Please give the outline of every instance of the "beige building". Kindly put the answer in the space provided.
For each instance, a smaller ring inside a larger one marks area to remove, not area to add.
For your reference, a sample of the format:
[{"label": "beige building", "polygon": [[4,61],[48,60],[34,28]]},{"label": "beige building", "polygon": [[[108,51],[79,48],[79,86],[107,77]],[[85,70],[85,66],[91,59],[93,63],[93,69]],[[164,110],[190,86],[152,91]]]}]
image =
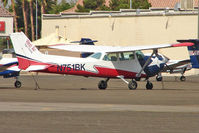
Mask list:
[{"label": "beige building", "polygon": [[[122,10],[114,12],[104,12],[96,11],[88,13],[61,13],[57,15],[49,14],[44,14],[42,17],[42,37],[47,36],[55,32],[55,27],[59,25],[59,35],[67,38],[71,40],[79,40],[83,37],[86,37],[94,39],[98,41],[97,45],[119,45],[126,46],[149,45],[154,44],[175,43],[177,39],[193,39],[197,37],[197,22],[198,18],[197,15],[197,11],[177,11],[166,9],[160,10]],[[158,51],[172,59],[185,59],[189,58],[187,48],[172,48],[168,49],[162,49]],[[196,71],[192,71],[191,74],[196,74]]]},{"label": "beige building", "polygon": [[9,34],[13,32],[13,18],[14,16],[9,12],[5,9],[1,7],[0,8],[0,37],[5,37],[9,36]]}]

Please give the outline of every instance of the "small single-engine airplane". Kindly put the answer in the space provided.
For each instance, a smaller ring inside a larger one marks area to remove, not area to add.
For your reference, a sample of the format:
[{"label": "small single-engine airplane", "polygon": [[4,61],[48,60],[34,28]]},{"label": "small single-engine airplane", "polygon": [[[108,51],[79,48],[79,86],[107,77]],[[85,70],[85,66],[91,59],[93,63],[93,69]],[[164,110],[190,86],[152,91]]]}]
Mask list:
[{"label": "small single-engine airplane", "polygon": [[[41,72],[61,74],[68,74],[89,77],[89,76],[106,78],[106,80],[101,80],[98,85],[99,89],[107,89],[107,83],[110,78],[117,78],[121,79],[128,84],[129,89],[133,90],[137,88],[137,82],[141,78],[147,78],[146,89],[153,89],[153,84],[149,81],[149,77],[155,76],[163,69],[165,64],[169,60],[165,56],[158,54],[158,49],[163,48],[185,46],[190,46],[194,43],[189,43],[167,44],[147,46],[140,46],[136,47],[132,46],[125,47],[103,46],[75,45],[61,45],[51,46],[51,48],[55,48],[81,52],[91,52],[95,53],[86,58],[68,57],[64,56],[46,55],[39,52],[38,50],[24,34],[23,32],[17,32],[10,35],[13,46],[14,47],[19,64],[19,69],[36,72]],[[153,50],[153,51],[150,57],[144,55],[140,50]],[[125,79],[133,79],[129,82]],[[154,56],[155,54],[155,58],[151,58]]]},{"label": "small single-engine airplane", "polygon": [[[156,75],[156,80],[158,81],[162,81],[163,78],[161,73],[168,73],[172,74],[179,73],[181,74],[180,80],[183,81],[187,80],[186,79],[186,76],[185,78],[184,74],[186,71],[191,70],[191,64],[189,59],[185,60],[171,60],[169,59],[167,63],[165,65],[163,69],[160,73],[158,73],[157,77]],[[97,40],[93,40],[89,38],[83,38],[79,41],[74,41],[70,43],[79,43],[79,45],[96,45],[93,43],[98,41]],[[84,58],[88,57],[89,56],[94,53],[88,53],[85,52],[81,53],[81,57]],[[151,54],[147,54],[149,53],[145,54],[143,55],[145,56],[149,56],[149,58]],[[151,57],[154,58],[155,58],[155,56]]]},{"label": "small single-engine airplane", "polygon": [[14,82],[14,86],[17,88],[20,88],[21,87],[21,83],[18,79],[19,73],[20,73],[20,69],[18,67],[18,62],[16,57],[13,56],[15,56],[14,51],[8,50],[7,49],[3,51],[2,58],[0,60],[0,76],[3,76],[3,78],[10,78],[15,77],[16,79],[15,84]]},{"label": "small single-engine airplane", "polygon": [[162,77],[161,73],[168,73],[172,74],[179,73],[181,74],[180,80],[183,81],[187,80],[186,79],[186,76],[185,78],[184,74],[186,71],[191,70],[192,67],[191,66],[190,60],[188,59],[186,60],[169,60],[165,65],[162,71],[159,73],[158,74],[156,77],[157,82],[158,81],[162,81],[163,77]]}]

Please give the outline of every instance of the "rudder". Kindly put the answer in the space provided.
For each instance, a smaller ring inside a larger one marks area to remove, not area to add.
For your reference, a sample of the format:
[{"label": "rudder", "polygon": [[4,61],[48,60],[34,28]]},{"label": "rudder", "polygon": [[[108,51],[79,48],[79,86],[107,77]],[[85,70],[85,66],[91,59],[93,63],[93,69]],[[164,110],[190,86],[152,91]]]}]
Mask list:
[{"label": "rudder", "polygon": [[19,68],[19,69],[23,69],[24,70],[30,66],[30,65],[35,63],[40,57],[41,53],[39,51],[35,46],[26,36],[23,32],[15,32],[17,33],[12,33],[10,36],[15,52],[17,56],[19,65],[18,64]]},{"label": "rudder", "polygon": [[188,40],[177,40],[177,41],[182,43],[183,42],[190,42],[195,44],[192,46],[188,46],[188,50],[192,66],[192,68],[199,68],[199,39],[190,39]]}]

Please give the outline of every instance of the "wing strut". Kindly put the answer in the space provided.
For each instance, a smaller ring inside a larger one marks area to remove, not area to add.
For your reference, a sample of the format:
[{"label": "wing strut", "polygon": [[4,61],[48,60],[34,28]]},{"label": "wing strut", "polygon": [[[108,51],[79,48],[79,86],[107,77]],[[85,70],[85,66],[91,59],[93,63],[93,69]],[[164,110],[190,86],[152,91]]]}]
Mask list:
[{"label": "wing strut", "polygon": [[157,56],[158,51],[156,50],[158,49],[153,49],[153,53],[151,55],[147,60],[143,66],[139,73],[136,74],[136,78],[140,78],[141,74],[146,67],[149,63],[151,59],[154,54]]}]

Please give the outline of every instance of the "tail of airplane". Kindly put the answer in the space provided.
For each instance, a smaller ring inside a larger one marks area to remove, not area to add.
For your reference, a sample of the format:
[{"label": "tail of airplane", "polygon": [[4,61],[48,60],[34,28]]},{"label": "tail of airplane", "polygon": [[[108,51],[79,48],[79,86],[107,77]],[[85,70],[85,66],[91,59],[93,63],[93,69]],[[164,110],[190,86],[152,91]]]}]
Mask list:
[{"label": "tail of airplane", "polygon": [[192,66],[192,68],[199,68],[199,39],[191,39],[187,40],[176,40],[179,42],[190,42],[195,44],[192,46],[188,46],[188,51],[189,53]]},{"label": "tail of airplane", "polygon": [[12,33],[10,36],[14,49],[18,59],[18,62],[19,66],[18,64],[19,69],[23,69],[23,70],[27,69],[30,65],[34,64],[38,61],[42,54],[43,53],[40,53],[38,49],[35,46],[26,36],[23,32],[15,32],[17,33]]}]

